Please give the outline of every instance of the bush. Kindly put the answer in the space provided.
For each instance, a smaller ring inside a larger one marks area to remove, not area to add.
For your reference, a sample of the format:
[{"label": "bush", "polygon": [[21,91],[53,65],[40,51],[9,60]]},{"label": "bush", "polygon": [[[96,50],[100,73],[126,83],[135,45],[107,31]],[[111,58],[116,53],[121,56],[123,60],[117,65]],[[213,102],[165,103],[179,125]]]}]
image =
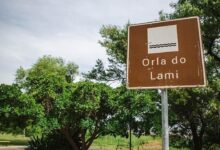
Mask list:
[{"label": "bush", "polygon": [[35,137],[32,137],[28,144],[29,144],[29,148],[27,149],[34,150],[69,150],[70,148],[69,144],[68,143],[64,137],[58,132],[55,132],[51,133],[45,136],[37,137],[39,136]]},{"label": "bush", "polygon": [[190,141],[190,140],[185,138],[181,136],[176,135],[172,135],[171,137],[170,135],[170,145],[173,147],[177,148],[190,147],[192,146],[192,141]]}]

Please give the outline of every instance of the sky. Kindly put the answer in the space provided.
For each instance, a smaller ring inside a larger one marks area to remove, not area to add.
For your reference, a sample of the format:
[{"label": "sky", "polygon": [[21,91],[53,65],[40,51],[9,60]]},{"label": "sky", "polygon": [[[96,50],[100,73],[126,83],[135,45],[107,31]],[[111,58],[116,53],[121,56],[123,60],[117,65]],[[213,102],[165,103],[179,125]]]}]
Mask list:
[{"label": "sky", "polygon": [[101,59],[106,63],[107,57],[105,49],[97,42],[102,39],[99,33],[100,28],[104,25],[114,25],[122,27],[129,21],[131,24],[148,22],[158,20],[159,16],[158,13],[162,10],[169,13],[173,11],[169,5],[172,2],[176,2],[176,0],[0,0],[0,84],[10,84],[14,82],[16,71],[21,65],[25,69],[30,68],[37,60],[39,58],[45,55],[50,55],[56,57],[62,57],[67,62],[75,62],[79,67],[79,73],[88,72],[94,66],[97,59]]}]

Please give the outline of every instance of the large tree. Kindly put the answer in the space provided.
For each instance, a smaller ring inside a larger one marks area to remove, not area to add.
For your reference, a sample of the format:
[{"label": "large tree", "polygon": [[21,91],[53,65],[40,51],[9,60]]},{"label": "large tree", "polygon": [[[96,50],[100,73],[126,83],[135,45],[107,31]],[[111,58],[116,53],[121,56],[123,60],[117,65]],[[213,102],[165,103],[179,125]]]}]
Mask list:
[{"label": "large tree", "polygon": [[[172,90],[169,95],[169,101],[172,117],[170,120],[170,125],[172,128],[172,133],[176,133],[180,138],[180,139],[188,141],[187,143],[193,143],[192,147],[196,150],[201,150],[204,146],[209,147],[213,144],[219,144],[220,134],[219,130],[220,128],[219,123],[218,125],[220,115],[219,108],[220,104],[217,96],[216,95],[220,89],[219,85],[220,81],[218,78],[214,83],[205,88],[199,89],[198,88],[192,89],[184,89],[186,90],[178,89]],[[215,137],[211,137],[210,135],[214,135],[215,133]],[[178,141],[174,137],[174,142]],[[177,145],[182,147],[184,145]]]},{"label": "large tree", "polygon": [[153,128],[157,128],[158,127],[155,121],[155,120],[159,119],[157,114],[161,114],[160,113],[158,106],[155,102],[155,99],[159,98],[156,95],[155,91],[146,92],[145,90],[135,90],[131,91],[127,90],[125,86],[120,86],[114,90],[115,92],[114,100],[115,102],[115,107],[117,108],[113,118],[112,119],[112,134],[128,137],[128,129],[131,129],[134,135],[139,136],[143,135],[147,135],[149,134],[151,129]]},{"label": "large tree", "polygon": [[[95,139],[101,135],[107,133],[107,129],[110,115],[113,115],[114,109],[113,104],[111,100],[113,95],[110,87],[104,84],[98,83],[93,83],[88,81],[84,81],[76,83],[73,83],[74,76],[77,72],[77,66],[73,63],[65,64],[64,60],[60,58],[56,58],[49,56],[44,56],[37,61],[31,68],[26,70],[22,68],[18,69],[16,80],[19,86],[23,88],[25,93],[33,97],[37,104],[40,104],[44,109],[44,115],[38,125],[44,135],[54,135],[54,139],[57,134],[64,137],[68,144],[68,148],[76,150],[87,150]],[[57,146],[50,149],[59,149]],[[59,141],[54,140],[59,143]]]}]

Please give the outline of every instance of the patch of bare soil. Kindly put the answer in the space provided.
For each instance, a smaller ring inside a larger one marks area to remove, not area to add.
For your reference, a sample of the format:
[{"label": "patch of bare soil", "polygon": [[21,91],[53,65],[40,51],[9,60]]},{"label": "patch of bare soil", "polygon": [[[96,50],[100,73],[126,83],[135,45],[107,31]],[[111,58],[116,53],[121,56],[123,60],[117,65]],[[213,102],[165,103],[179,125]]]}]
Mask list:
[{"label": "patch of bare soil", "polygon": [[154,141],[147,143],[142,145],[142,146],[139,147],[139,150],[162,150],[162,145],[160,141]]},{"label": "patch of bare soil", "polygon": [[0,150],[25,150],[27,147],[28,146],[0,146]]}]

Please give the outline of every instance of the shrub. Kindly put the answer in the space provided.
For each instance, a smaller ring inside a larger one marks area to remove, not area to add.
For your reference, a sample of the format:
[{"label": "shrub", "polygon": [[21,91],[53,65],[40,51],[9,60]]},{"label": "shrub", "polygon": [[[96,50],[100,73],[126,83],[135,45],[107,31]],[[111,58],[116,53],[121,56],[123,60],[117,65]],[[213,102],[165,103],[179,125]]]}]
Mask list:
[{"label": "shrub", "polygon": [[70,147],[68,143],[64,137],[60,133],[55,131],[55,132],[49,134],[45,136],[37,137],[39,136],[35,137],[32,137],[30,141],[29,142],[29,148],[27,149],[34,150],[69,150],[70,148]]}]

